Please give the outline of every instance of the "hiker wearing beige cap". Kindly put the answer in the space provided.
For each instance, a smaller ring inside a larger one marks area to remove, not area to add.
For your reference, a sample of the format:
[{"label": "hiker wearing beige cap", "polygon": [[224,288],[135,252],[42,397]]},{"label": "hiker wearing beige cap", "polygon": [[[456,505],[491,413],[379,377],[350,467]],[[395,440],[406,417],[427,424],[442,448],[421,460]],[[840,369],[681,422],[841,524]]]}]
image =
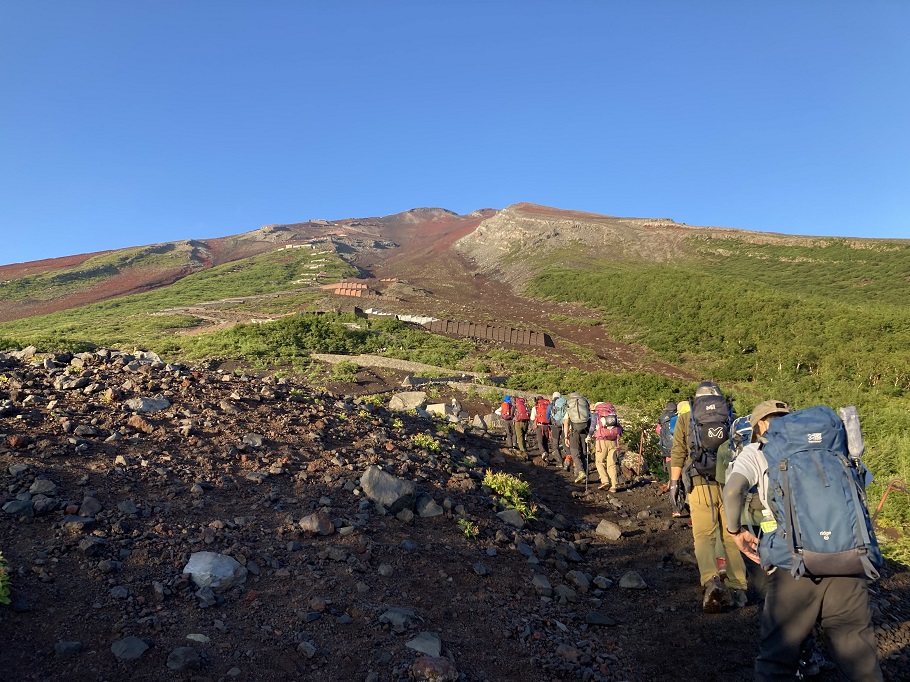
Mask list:
[{"label": "hiker wearing beige cap", "polygon": [[[837,667],[846,679],[858,681],[882,680],[882,674],[877,657],[875,635],[871,623],[868,583],[864,575],[793,576],[789,569],[773,565],[768,572],[765,600],[761,616],[761,638],[753,678],[762,682],[783,679],[794,679],[801,663],[801,651],[810,648],[802,643],[809,637],[816,622],[822,626]],[[747,491],[756,486],[763,509],[763,520],[759,534],[771,534],[778,526],[769,506],[768,461],[762,449],[771,421],[790,413],[790,407],[782,401],[766,400],[755,407],[750,418],[753,426],[752,440],[733,461],[724,489],[724,503],[728,512],[727,530],[744,555],[760,564],[758,551],[759,539],[747,528],[737,525]]]}]

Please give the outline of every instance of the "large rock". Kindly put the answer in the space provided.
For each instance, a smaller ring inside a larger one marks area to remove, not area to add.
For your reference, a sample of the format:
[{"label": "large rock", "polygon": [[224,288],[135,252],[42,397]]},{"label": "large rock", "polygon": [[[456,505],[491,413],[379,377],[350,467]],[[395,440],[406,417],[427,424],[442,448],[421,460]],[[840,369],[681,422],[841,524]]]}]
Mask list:
[{"label": "large rock", "polygon": [[417,408],[421,408],[425,404],[427,397],[426,392],[418,391],[412,391],[410,392],[403,392],[395,394],[390,400],[388,406],[390,411],[411,411]]},{"label": "large rock", "polygon": [[159,395],[152,397],[140,397],[127,400],[124,404],[131,410],[138,413],[151,413],[161,411],[169,408],[171,404],[169,400],[163,396]]},{"label": "large rock", "polygon": [[120,661],[127,661],[134,660],[140,657],[150,647],[144,641],[134,636],[130,636],[117,641],[111,646],[111,650],[115,657]]},{"label": "large rock", "polygon": [[441,639],[437,633],[421,632],[417,637],[407,642],[406,646],[411,649],[432,657],[439,657],[441,653]]},{"label": "large rock", "polygon": [[324,536],[330,535],[335,532],[335,528],[331,518],[326,512],[318,512],[317,513],[309,515],[301,519],[299,525],[303,531]]},{"label": "large rock", "polygon": [[416,682],[456,682],[459,678],[459,674],[453,663],[447,658],[425,656],[417,659],[413,664],[410,672],[412,679]]},{"label": "large rock", "polygon": [[247,569],[231,557],[213,552],[197,552],[191,555],[190,559],[184,568],[183,573],[190,574],[193,583],[202,588],[208,587],[217,592],[222,592],[236,585],[243,584],[247,577]]},{"label": "large rock", "polygon": [[497,513],[498,518],[507,524],[519,529],[523,529],[525,525],[525,521],[518,510],[510,508]]},{"label": "large rock", "polygon": [[603,519],[598,525],[595,531],[598,535],[602,536],[610,540],[618,540],[622,535],[622,530],[616,523]]},{"label": "large rock", "polygon": [[369,466],[361,478],[360,483],[362,489],[367,498],[375,503],[383,505],[391,514],[395,514],[404,509],[413,509],[415,501],[415,494],[413,482],[401,479],[385,472],[375,466]]}]

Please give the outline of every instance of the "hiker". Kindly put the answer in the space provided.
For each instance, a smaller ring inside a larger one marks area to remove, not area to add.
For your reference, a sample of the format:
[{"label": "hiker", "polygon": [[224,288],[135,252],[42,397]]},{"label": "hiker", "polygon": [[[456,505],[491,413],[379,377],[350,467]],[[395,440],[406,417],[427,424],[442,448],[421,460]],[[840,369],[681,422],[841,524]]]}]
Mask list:
[{"label": "hiker", "polygon": [[503,397],[503,402],[495,412],[502,419],[505,431],[505,448],[510,449],[514,448],[515,437],[513,419],[513,411],[511,403],[511,397],[507,395]]},{"label": "hiker", "polygon": [[617,456],[618,441],[623,431],[622,427],[619,422],[615,407],[610,402],[597,402],[594,406],[589,427],[589,432],[594,440],[595,464],[600,481],[599,490],[605,490],[609,488],[609,492],[614,493],[618,492],[619,478]]},{"label": "hiker", "polygon": [[[674,494],[670,494],[671,514],[673,518],[681,518],[686,512],[688,508],[686,490],[684,485],[678,485]],[[675,433],[675,428],[680,420],[689,420],[690,406],[688,401],[681,401],[676,405],[677,415],[670,419],[671,441],[671,451],[672,449],[672,433]],[[669,473],[670,466],[669,461],[667,465]]]},{"label": "hiker", "polygon": [[537,444],[541,459],[545,464],[549,462],[547,456],[550,448],[550,423],[548,415],[549,411],[550,401],[542,396],[537,396],[531,411],[531,423],[535,429]]},{"label": "hiker", "polygon": [[588,400],[576,392],[572,392],[566,399],[566,414],[563,424],[563,430],[565,435],[564,442],[569,451],[575,476],[573,483],[578,484],[587,482],[587,461],[585,449],[585,441],[589,431],[591,414]]},{"label": "hiker", "polygon": [[[877,576],[870,552],[864,547],[857,564],[848,568],[823,563],[824,554],[813,554],[815,576],[804,567],[802,575],[787,541],[776,543],[784,546],[785,553],[774,551],[778,522],[793,533],[785,518],[771,512],[783,499],[775,486],[786,489],[788,513],[792,519],[800,502],[812,506],[812,514],[830,529],[842,525],[834,517],[860,502],[865,519],[854,517],[848,527],[868,523],[868,513],[858,495],[845,494],[844,486],[829,484],[831,474],[822,470],[824,458],[835,459],[824,448],[832,443],[836,449],[839,437],[818,426],[818,420],[808,421],[807,412],[835,415],[827,408],[810,408],[793,414],[786,403],[767,399],[755,407],[750,418],[753,430],[751,441],[733,461],[724,491],[724,500],[732,519],[739,518],[748,491],[755,486],[763,508],[760,557],[758,534],[734,522],[726,528],[740,549],[750,560],[761,564],[768,574],[765,602],[762,612],[759,652],[755,664],[755,680],[794,679],[801,663],[801,654],[808,648],[804,644],[818,621],[829,641],[829,648],[841,673],[849,680],[882,680],[871,621],[868,580]],[[820,495],[803,501],[791,495],[789,479],[782,479],[781,469],[771,472],[768,459],[795,465],[797,457],[810,455],[808,474],[798,474],[806,481],[817,471],[819,489],[827,489],[834,498],[834,511]],[[850,467],[841,455],[833,468],[841,474]],[[844,450],[846,437],[840,436],[839,448]],[[801,547],[799,556],[807,557],[806,549]],[[774,421],[787,415],[787,419],[772,425]],[[831,555],[842,559],[845,551]],[[769,497],[774,497],[775,505],[769,504]],[[857,473],[855,486],[861,485]]]},{"label": "hiker", "polygon": [[526,447],[525,440],[530,419],[530,412],[524,398],[520,396],[514,396],[512,400],[513,406],[514,447],[518,449],[522,458],[526,461],[530,460]]},{"label": "hiker", "polygon": [[[729,437],[730,407],[717,385],[712,382],[702,382],[697,388],[691,402],[688,418],[679,418],[675,427],[671,451],[670,498],[674,505],[684,472],[686,476],[686,489],[691,518],[695,553],[699,569],[701,585],[704,589],[702,606],[705,613],[717,613],[730,606],[741,607],[747,604],[745,564],[734,539],[725,531],[727,527],[721,487],[715,480],[717,446]],[[715,543],[719,527],[726,553],[726,587],[720,578]]]},{"label": "hiker", "polygon": [[666,406],[660,415],[656,426],[656,430],[659,439],[659,443],[664,459],[663,465],[665,470],[669,475],[670,465],[670,452],[672,444],[672,438],[677,416],[677,403],[669,400]]},{"label": "hiker", "polygon": [[558,391],[552,394],[548,411],[548,419],[550,423],[550,438],[551,454],[555,464],[559,465],[563,461],[562,457],[563,447],[563,425],[567,402]]}]

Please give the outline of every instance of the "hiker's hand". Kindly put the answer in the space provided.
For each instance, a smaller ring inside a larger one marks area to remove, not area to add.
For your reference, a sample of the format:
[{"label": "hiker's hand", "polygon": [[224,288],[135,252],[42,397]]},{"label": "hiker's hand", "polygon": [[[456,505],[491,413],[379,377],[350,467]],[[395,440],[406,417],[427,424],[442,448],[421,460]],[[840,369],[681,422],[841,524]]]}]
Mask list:
[{"label": "hiker's hand", "polygon": [[672,479],[669,484],[668,491],[669,498],[671,507],[674,511],[678,511],[677,506],[677,499],[679,480],[673,481]]},{"label": "hiker's hand", "polygon": [[758,538],[749,531],[745,529],[737,535],[732,536],[734,541],[741,552],[749,559],[758,564],[760,560],[758,553]]}]

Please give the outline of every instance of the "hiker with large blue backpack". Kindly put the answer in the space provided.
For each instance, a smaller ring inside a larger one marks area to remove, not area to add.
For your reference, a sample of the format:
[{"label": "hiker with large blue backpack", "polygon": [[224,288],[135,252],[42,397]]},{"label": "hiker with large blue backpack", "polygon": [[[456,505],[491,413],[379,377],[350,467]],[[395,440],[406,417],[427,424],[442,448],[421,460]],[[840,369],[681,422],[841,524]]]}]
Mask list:
[{"label": "hiker with large blue backpack", "polygon": [[[861,461],[864,447],[856,408],[842,408],[839,415],[825,405],[791,412],[784,402],[768,400],[757,405],[750,418],[753,429],[752,441],[733,461],[723,493],[732,524],[726,527],[743,553],[768,573],[767,589],[761,617],[761,643],[755,665],[755,680],[793,679],[798,669],[801,645],[819,622],[840,672],[849,680],[882,680],[871,619],[868,582],[877,578],[882,559],[864,499],[868,473]],[[764,509],[760,537],[731,520],[738,519],[747,490],[756,485]]]},{"label": "hiker with large blue backpack", "polygon": [[[743,607],[747,604],[745,563],[734,540],[725,530],[727,522],[724,510],[722,490],[716,478],[718,448],[729,436],[732,419],[732,407],[715,383],[706,381],[699,384],[690,402],[690,411],[687,419],[678,419],[674,432],[671,450],[670,483],[668,490],[671,504],[677,504],[679,485],[685,485],[691,519],[695,553],[703,592],[702,608],[705,613],[717,613],[732,607]],[[719,532],[726,555],[726,585],[721,578],[716,548]]]}]

